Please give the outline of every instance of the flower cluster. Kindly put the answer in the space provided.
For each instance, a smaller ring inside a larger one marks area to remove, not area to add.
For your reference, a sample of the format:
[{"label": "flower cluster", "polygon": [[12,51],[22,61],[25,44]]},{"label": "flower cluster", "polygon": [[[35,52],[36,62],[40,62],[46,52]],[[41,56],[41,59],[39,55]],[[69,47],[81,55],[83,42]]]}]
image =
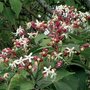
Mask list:
[{"label": "flower cluster", "polygon": [[6,48],[2,50],[0,54],[0,61],[1,59],[0,63],[1,61],[8,62],[9,58],[12,57],[12,58],[16,56],[16,54],[14,50],[10,48]]},{"label": "flower cluster", "polygon": [[78,12],[76,8],[65,5],[59,5],[61,6],[56,6],[56,8],[57,9],[53,10],[53,14],[52,19],[48,20],[48,21],[46,24],[43,20],[43,22],[39,22],[37,19],[36,22],[31,22],[30,27],[31,27],[39,31],[39,32],[43,32],[44,34],[49,36],[50,38],[51,36],[52,42],[52,43],[56,43],[61,42],[64,38],[68,38],[68,33],[72,33],[77,31],[77,29],[83,30],[88,27],[88,25],[87,18],[88,20],[90,16],[88,12],[82,13],[84,12],[79,11]]},{"label": "flower cluster", "polygon": [[[58,69],[67,64],[68,60],[70,61],[73,57],[73,55],[77,53],[78,52],[74,46],[70,47],[67,46],[67,42],[65,46],[65,44],[64,41],[69,38],[69,34],[73,33],[77,31],[77,29],[84,30],[88,25],[87,19],[89,19],[89,13],[84,13],[80,11],[76,11],[78,10],[76,8],[64,5],[61,5],[57,7],[56,8],[53,12],[52,18],[46,22],[44,21],[40,21],[40,23],[37,19],[36,22],[32,21],[27,23],[26,26],[27,26],[25,29],[22,27],[21,26],[17,29],[15,34],[14,45],[13,49],[7,48],[3,49],[1,52],[0,56],[0,60],[4,61],[10,59],[8,64],[13,70],[16,68],[20,69],[18,70],[24,69],[31,72],[32,74],[35,72],[37,73],[39,68],[39,71],[41,71],[43,76],[46,77],[50,76],[50,78],[55,78],[57,74],[56,75],[57,69]],[[35,39],[38,38],[38,35],[41,34],[42,32],[44,37],[44,35],[47,37],[43,38],[39,37],[40,38],[41,38],[39,42],[37,43],[35,43]],[[80,46],[81,51],[85,49],[86,48],[90,47],[90,44],[88,43],[87,43]],[[23,51],[24,50],[25,50],[24,55],[25,56],[21,55],[18,57],[16,54],[15,51],[16,53],[19,49]],[[46,44],[45,45],[47,46],[40,46],[40,43],[45,39],[50,41]],[[33,29],[37,30],[32,32],[29,30]],[[15,55],[17,56],[16,57],[14,57]],[[36,51],[34,50],[35,48],[36,50]],[[29,55],[27,54],[30,53]],[[32,55],[33,53],[33,57]]]},{"label": "flower cluster", "polygon": [[[31,56],[32,54],[31,52],[29,55],[25,55],[24,58],[23,57],[20,57],[20,59],[15,60],[13,62],[8,65],[11,66],[13,70],[13,68],[16,68],[17,65],[19,68],[23,68],[26,67],[31,64],[33,58],[33,56]],[[27,66],[26,65],[27,65]]]}]

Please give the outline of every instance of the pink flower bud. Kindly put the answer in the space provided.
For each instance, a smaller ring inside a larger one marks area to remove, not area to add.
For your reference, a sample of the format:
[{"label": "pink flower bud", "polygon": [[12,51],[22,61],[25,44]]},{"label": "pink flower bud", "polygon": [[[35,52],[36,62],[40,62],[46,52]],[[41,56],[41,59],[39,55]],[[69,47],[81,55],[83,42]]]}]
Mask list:
[{"label": "pink flower bud", "polygon": [[56,68],[60,68],[62,66],[63,60],[62,62],[61,60],[57,62],[56,67]]}]

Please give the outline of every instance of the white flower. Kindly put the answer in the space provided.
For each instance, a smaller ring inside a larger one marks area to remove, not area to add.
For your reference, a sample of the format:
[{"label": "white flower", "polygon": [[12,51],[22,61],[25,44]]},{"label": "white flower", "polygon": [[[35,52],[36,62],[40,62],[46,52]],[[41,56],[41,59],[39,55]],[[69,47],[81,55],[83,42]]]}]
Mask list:
[{"label": "white flower", "polygon": [[30,29],[31,27],[31,22],[29,22],[25,25],[27,25],[27,29]]},{"label": "white flower", "polygon": [[85,13],[86,16],[90,16],[90,13],[88,12]]},{"label": "white flower", "polygon": [[14,61],[12,62],[14,63],[10,63],[9,66],[12,68],[16,68],[16,66],[20,64],[24,66],[25,66],[24,61],[23,63],[23,59],[24,58],[20,57],[21,58]]},{"label": "white flower", "polygon": [[38,28],[43,22],[39,22],[37,19],[35,24],[37,25]]},{"label": "white flower", "polygon": [[46,35],[48,35],[50,32],[47,28],[44,33]]},{"label": "white flower", "polygon": [[30,60],[29,61],[31,64],[33,57],[31,52],[29,55],[25,55],[24,61],[26,60]]},{"label": "white flower", "polygon": [[15,35],[15,36],[19,35],[24,32],[24,30],[20,25],[19,28],[17,28]]},{"label": "white flower", "polygon": [[46,78],[47,77],[50,75],[50,78],[55,78],[56,76],[55,69],[51,69],[51,66],[47,67],[49,68],[45,67],[44,68],[43,75],[44,73]]},{"label": "white flower", "polygon": [[9,63],[9,66],[12,68],[16,68],[16,64],[14,63]]},{"label": "white flower", "polygon": [[23,46],[25,49],[28,45],[29,39],[24,37],[24,34],[21,38],[20,36],[20,39],[17,40],[19,41],[22,46],[23,44]]},{"label": "white flower", "polygon": [[68,37],[68,33],[64,33],[60,36],[65,36],[66,40]]},{"label": "white flower", "polygon": [[62,5],[58,6],[56,6],[56,10],[58,11],[62,11],[64,8],[64,6]]},{"label": "white flower", "polygon": [[47,78],[49,74],[50,74],[51,70],[50,71],[51,67],[50,65],[47,69],[47,67],[44,67],[44,69],[43,74],[44,72]]},{"label": "white flower", "polygon": [[74,52],[75,47],[70,48],[66,47],[66,49],[69,54],[70,57]]},{"label": "white flower", "polygon": [[57,74],[55,73],[55,69],[52,69],[50,73],[51,77],[50,75],[51,78],[55,78]]},{"label": "white flower", "polygon": [[41,15],[39,13],[38,17],[41,18]]},{"label": "white flower", "polygon": [[60,59],[62,59],[63,61],[63,59],[62,55],[61,57],[62,53],[58,53],[54,52],[55,56],[56,56],[55,60]]},{"label": "white flower", "polygon": [[38,35],[38,30],[36,33],[32,33],[31,31],[31,33],[27,33],[29,36],[29,38],[33,38]]},{"label": "white flower", "polygon": [[4,58],[0,57],[0,62],[1,64],[4,60]]}]

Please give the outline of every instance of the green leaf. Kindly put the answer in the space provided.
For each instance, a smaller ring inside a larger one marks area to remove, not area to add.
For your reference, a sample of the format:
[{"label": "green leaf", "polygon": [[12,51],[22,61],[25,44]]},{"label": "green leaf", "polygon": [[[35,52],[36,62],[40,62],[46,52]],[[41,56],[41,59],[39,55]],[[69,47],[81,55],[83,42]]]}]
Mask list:
[{"label": "green leaf", "polygon": [[6,90],[7,86],[7,84],[5,83],[1,84],[0,85],[0,90]]},{"label": "green leaf", "polygon": [[28,74],[29,73],[25,70],[21,70],[20,73],[25,79],[26,77]]},{"label": "green leaf", "polygon": [[79,54],[83,55],[85,58],[90,58],[90,48],[87,48]]},{"label": "green leaf", "polygon": [[35,87],[34,86],[33,82],[28,80],[21,75],[19,74],[15,74],[12,78],[9,85],[7,90],[16,90],[14,89],[19,90],[31,90]]},{"label": "green leaf", "polygon": [[38,87],[41,89],[45,88],[46,87],[47,87],[53,83],[52,80],[53,79],[47,78],[43,79],[42,79],[37,82]]},{"label": "green leaf", "polygon": [[70,40],[74,42],[72,43],[78,44],[83,43],[83,39],[81,37],[74,34],[70,34],[70,38],[71,36]]},{"label": "green leaf", "polygon": [[38,34],[35,38],[35,42],[36,44],[43,40],[43,39],[47,38],[47,36],[43,34]]},{"label": "green leaf", "polygon": [[49,39],[43,39],[43,40],[40,44],[40,46],[47,46],[48,42],[49,44],[51,40]]},{"label": "green leaf", "polygon": [[63,79],[62,81],[68,84],[72,89],[73,90],[87,90],[87,82],[86,84],[87,79],[87,75],[83,69],[76,71],[76,73]]},{"label": "green leaf", "polygon": [[71,48],[75,47],[75,50],[79,51],[80,49],[79,48],[80,46],[79,45],[70,43],[70,44],[65,45],[65,47],[67,47]]},{"label": "green leaf", "polygon": [[87,78],[87,76],[85,72],[86,71],[80,70],[78,71],[74,74],[70,75],[66,77],[61,80],[57,81],[59,82],[54,82],[54,86],[56,87],[56,90],[87,90],[86,82]]},{"label": "green leaf", "polygon": [[12,24],[15,24],[15,17],[13,13],[10,9],[11,8],[5,7],[4,12],[3,10],[3,14],[8,21]]},{"label": "green leaf", "polygon": [[4,3],[0,2],[0,13],[2,13],[3,9],[3,4]]},{"label": "green leaf", "polygon": [[65,3],[70,6],[75,6],[75,1],[73,0],[66,0]]},{"label": "green leaf", "polygon": [[72,90],[72,88],[70,86],[63,82],[58,82],[60,83],[57,82],[55,83],[54,84],[54,85],[56,89],[57,90]]},{"label": "green leaf", "polygon": [[9,0],[11,7],[11,9],[15,12],[17,17],[19,16],[17,15],[19,15],[22,8],[22,4],[20,0]]},{"label": "green leaf", "polygon": [[57,76],[55,82],[59,81],[59,80],[63,79],[63,78],[73,74],[75,74],[64,69],[61,69],[56,72],[57,74]]}]

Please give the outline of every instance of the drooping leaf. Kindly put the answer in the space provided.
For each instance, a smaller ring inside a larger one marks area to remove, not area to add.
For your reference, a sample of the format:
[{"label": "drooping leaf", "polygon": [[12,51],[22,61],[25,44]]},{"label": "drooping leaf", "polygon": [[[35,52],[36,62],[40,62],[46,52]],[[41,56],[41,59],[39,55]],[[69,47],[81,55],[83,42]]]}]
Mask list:
[{"label": "drooping leaf", "polygon": [[0,2],[0,13],[2,13],[3,9],[3,4],[4,3]]},{"label": "drooping leaf", "polygon": [[40,43],[40,41],[46,38],[47,38],[47,36],[43,34],[39,34],[35,37],[35,41],[36,45],[38,43]]},{"label": "drooping leaf", "polygon": [[[34,86],[33,82],[28,80],[21,75],[19,74],[15,74],[12,78],[9,85],[7,90],[15,90],[15,89],[18,90],[31,90],[35,87]],[[16,88],[17,88],[18,89],[16,89]]]},{"label": "drooping leaf", "polygon": [[80,70],[76,72],[76,73],[63,78],[64,79],[57,81],[59,82],[54,82],[54,86],[56,87],[56,90],[87,90],[86,80],[85,82],[86,79],[87,81],[87,76],[85,72],[86,71]]},{"label": "drooping leaf", "polygon": [[11,8],[5,7],[4,11],[3,12],[4,17],[12,24],[15,24],[15,17],[13,13],[10,9]]},{"label": "drooping leaf", "polygon": [[54,85],[56,89],[57,90],[72,90],[72,88],[70,86],[63,82],[58,82],[60,83],[57,82],[55,83],[54,84]]},{"label": "drooping leaf", "polygon": [[75,1],[73,0],[66,0],[65,3],[70,6],[75,6]]},{"label": "drooping leaf", "polygon": [[68,75],[75,74],[64,69],[61,69],[57,71],[57,76],[55,82],[56,82],[64,78],[65,77],[70,76]]},{"label": "drooping leaf", "polygon": [[44,79],[42,79],[37,82],[38,87],[42,89],[49,86],[49,85],[53,83],[52,80],[53,79],[47,78],[49,79],[46,78]]},{"label": "drooping leaf", "polygon": [[17,15],[19,15],[22,8],[22,4],[20,0],[9,0],[11,7],[11,9],[15,12],[17,17],[19,16]]}]

